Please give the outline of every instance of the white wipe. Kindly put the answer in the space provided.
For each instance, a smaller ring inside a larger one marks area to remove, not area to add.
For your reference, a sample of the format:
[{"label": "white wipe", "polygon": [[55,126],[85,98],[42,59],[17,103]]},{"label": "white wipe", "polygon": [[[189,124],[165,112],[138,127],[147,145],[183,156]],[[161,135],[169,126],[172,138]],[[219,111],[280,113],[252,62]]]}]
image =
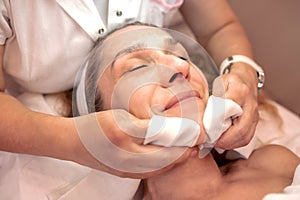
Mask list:
[{"label": "white wipe", "polygon": [[149,144],[149,143],[168,147],[175,146],[186,146],[191,147],[195,146],[200,134],[200,128],[199,124],[192,120],[184,118],[171,117],[167,117],[155,115],[151,119],[145,137],[144,144]]},{"label": "white wipe", "polygon": [[[204,127],[208,136],[208,138],[206,142],[199,146],[199,157],[202,158],[206,156],[215,145],[217,141],[220,137],[232,124],[233,119],[239,116],[243,113],[242,108],[238,104],[231,100],[218,97],[212,95],[209,97],[207,105],[204,114],[203,121]],[[219,149],[215,149],[220,153],[224,150]]]},{"label": "white wipe", "polygon": [[[200,135],[200,128],[199,124],[192,120],[184,118],[171,117],[167,117],[155,115],[151,119],[146,134],[144,144],[152,144],[159,145],[167,147],[174,146],[182,146],[193,147],[196,143]],[[242,108],[238,104],[231,100],[218,97],[214,96],[210,96],[207,105],[206,109],[204,113],[203,122],[208,138],[206,142],[199,146],[199,157],[202,158],[206,156],[211,150],[214,146],[222,134],[230,127],[232,123],[232,119],[236,118],[242,114]],[[219,149],[218,152],[223,151]]]}]

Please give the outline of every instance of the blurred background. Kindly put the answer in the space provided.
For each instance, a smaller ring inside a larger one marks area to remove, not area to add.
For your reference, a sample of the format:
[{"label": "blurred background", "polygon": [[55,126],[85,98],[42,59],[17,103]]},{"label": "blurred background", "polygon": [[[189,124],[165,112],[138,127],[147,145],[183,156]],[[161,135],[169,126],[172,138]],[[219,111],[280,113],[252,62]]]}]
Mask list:
[{"label": "blurred background", "polygon": [[[245,0],[241,1],[237,0],[228,0],[229,3],[241,22],[248,36],[253,48],[255,59],[264,69],[266,74],[266,83],[264,89],[271,98],[296,114],[300,116],[300,0]],[[169,23],[170,28],[181,31],[187,34],[191,34],[180,15],[177,13]]]},{"label": "blurred background", "polygon": [[270,96],[276,101],[300,116],[300,0],[245,0],[241,1],[235,0],[228,0],[228,1],[237,15],[241,23],[245,29],[252,45],[254,52],[255,58],[264,69],[266,73],[266,82],[265,89]]}]

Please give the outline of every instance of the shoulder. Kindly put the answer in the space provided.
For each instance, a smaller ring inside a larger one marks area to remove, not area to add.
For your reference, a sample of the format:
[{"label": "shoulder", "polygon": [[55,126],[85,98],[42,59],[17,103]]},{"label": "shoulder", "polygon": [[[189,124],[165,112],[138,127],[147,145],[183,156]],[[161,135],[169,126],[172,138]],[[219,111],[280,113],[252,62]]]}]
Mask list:
[{"label": "shoulder", "polygon": [[295,154],[284,146],[276,145],[266,145],[254,151],[251,155],[249,159],[249,164],[251,167],[269,171],[269,172],[284,176],[293,176],[294,172],[296,168],[300,163],[300,158]]}]

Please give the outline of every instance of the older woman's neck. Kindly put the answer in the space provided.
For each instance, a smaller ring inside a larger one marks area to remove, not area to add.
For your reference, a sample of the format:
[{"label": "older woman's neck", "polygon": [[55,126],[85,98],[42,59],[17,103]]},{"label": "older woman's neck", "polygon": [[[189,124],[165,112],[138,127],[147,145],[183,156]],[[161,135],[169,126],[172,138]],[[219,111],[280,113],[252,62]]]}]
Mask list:
[{"label": "older woman's neck", "polygon": [[200,159],[197,157],[191,157],[185,162],[180,164],[171,170],[167,172],[156,177],[150,178],[146,180],[146,194],[145,199],[189,199],[189,197],[195,197],[195,195],[201,194],[201,198],[206,199],[210,196],[215,194],[218,190],[221,184],[222,178],[222,174],[219,169],[212,156],[209,155],[202,159]]}]

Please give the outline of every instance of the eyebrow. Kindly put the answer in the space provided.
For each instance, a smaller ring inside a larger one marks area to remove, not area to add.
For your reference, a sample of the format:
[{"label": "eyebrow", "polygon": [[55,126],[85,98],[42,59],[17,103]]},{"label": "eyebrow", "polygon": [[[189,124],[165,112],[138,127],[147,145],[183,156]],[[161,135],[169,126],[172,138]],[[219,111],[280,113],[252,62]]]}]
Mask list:
[{"label": "eyebrow", "polygon": [[[135,44],[126,48],[127,49],[124,49],[117,53],[114,59],[115,61],[120,55],[124,54],[128,54],[133,52],[137,50],[145,49],[148,46],[144,43],[139,43]],[[174,46],[178,44],[179,42],[172,37],[168,38],[166,38],[164,42],[164,46]]]},{"label": "eyebrow", "polygon": [[146,48],[146,44],[144,43],[138,43],[136,44],[135,44],[124,49],[118,52],[115,56],[112,63],[112,65],[113,67],[114,63],[117,59],[119,57],[122,55],[130,54],[131,53],[138,50],[144,49]]},{"label": "eyebrow", "polygon": [[[114,58],[111,66],[113,67],[116,60],[122,55],[124,55],[132,53],[138,50],[142,50],[148,48],[152,48],[150,47],[146,47],[148,46],[144,43],[137,43],[122,50],[117,53]],[[164,46],[163,49],[167,47],[174,46],[176,46],[179,42],[172,37],[168,38],[166,38],[164,42]]]}]

